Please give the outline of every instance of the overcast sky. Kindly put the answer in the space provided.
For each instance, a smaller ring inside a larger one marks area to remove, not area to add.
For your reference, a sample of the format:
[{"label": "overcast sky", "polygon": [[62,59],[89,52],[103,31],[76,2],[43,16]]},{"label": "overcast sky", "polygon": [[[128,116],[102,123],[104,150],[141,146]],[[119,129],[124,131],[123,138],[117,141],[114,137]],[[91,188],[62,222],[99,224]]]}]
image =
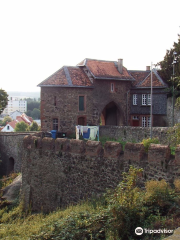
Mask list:
[{"label": "overcast sky", "polygon": [[123,62],[125,67],[130,70],[145,70],[147,66],[162,60],[166,54],[166,50],[171,48],[174,42],[178,40],[178,35],[180,32],[180,0],[174,0],[169,1],[161,0],[78,0],[0,0],[0,87],[7,91],[39,91],[38,84],[59,69],[64,65],[73,66],[86,58],[117,61],[118,58],[123,58]]}]

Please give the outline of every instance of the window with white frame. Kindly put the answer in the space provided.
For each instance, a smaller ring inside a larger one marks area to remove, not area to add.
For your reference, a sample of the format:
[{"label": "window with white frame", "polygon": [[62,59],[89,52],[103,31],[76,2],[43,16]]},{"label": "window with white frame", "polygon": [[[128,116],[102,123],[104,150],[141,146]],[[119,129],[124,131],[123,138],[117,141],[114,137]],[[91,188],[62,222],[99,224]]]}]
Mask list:
[{"label": "window with white frame", "polygon": [[149,115],[148,117],[144,116],[142,118],[142,127],[150,127],[151,125],[151,118]]},{"label": "window with white frame", "polygon": [[148,105],[151,105],[151,94],[148,94]]},{"label": "window with white frame", "polygon": [[150,116],[146,118],[148,119],[147,126],[150,127],[151,127],[151,117]]},{"label": "window with white frame", "polygon": [[146,117],[144,115],[142,118],[142,127],[146,127],[147,126],[146,123]]},{"label": "window with white frame", "polygon": [[146,99],[146,94],[142,94],[142,105],[146,105],[147,104]]},{"label": "window with white frame", "polygon": [[137,105],[137,94],[133,94],[133,105]]}]

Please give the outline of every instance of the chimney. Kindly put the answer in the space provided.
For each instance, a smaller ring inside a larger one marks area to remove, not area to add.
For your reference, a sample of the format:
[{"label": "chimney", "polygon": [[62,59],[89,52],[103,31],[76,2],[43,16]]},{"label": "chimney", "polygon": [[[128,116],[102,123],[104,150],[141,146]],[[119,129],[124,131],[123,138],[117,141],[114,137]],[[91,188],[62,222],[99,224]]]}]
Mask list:
[{"label": "chimney", "polygon": [[146,71],[150,71],[150,66],[146,66]]},{"label": "chimney", "polygon": [[123,59],[118,59],[118,70],[122,75],[123,71]]}]

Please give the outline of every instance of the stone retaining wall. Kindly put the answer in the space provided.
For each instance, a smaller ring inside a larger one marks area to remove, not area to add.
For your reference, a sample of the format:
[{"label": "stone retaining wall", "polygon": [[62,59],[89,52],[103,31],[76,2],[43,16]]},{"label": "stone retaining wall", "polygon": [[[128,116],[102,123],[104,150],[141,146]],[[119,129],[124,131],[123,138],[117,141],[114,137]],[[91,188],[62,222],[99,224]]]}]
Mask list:
[{"label": "stone retaining wall", "polygon": [[[144,139],[150,138],[150,128],[144,127],[140,127],[122,126],[100,126],[100,135],[101,137],[104,136],[117,139],[122,139],[123,141],[136,142],[140,142]],[[164,144],[168,144],[167,135],[168,127],[154,127],[152,133],[153,138],[156,137],[158,137],[160,141],[160,143]]]},{"label": "stone retaining wall", "polygon": [[164,179],[171,182],[176,178],[180,176],[180,146],[177,148],[175,158],[170,155],[170,150],[168,146],[156,145],[151,145],[148,153],[146,153],[143,145],[139,144],[127,143],[123,153],[121,143],[107,142],[103,148],[100,142],[92,141],[85,142],[81,140],[55,139],[37,137],[29,135],[24,138],[23,146],[24,148],[22,162],[22,193],[26,209],[30,204],[33,211],[42,211],[47,212],[55,210],[58,207],[64,207],[95,195],[98,196],[105,192],[107,188],[115,188],[122,179],[122,172],[128,171],[130,165],[144,168],[142,180],[153,179]]},{"label": "stone retaining wall", "polygon": [[[0,175],[8,175],[11,171],[12,170],[16,172],[20,172],[21,170],[21,163],[23,148],[23,138],[27,135],[36,133],[34,132],[25,132],[19,133],[15,132],[7,133],[2,132],[4,133],[0,133],[0,160],[2,161],[0,167]],[[14,163],[14,166],[11,165]]]}]

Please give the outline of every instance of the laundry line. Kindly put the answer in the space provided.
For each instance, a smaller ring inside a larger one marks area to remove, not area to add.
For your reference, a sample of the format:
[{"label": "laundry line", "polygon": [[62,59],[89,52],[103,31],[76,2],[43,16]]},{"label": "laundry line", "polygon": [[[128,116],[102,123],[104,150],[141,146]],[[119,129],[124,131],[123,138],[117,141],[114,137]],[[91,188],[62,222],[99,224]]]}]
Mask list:
[{"label": "laundry line", "polygon": [[99,126],[87,126],[77,125],[76,128],[76,139],[80,139],[79,138],[81,135],[84,139],[89,140],[95,140],[97,136],[99,142]]}]

